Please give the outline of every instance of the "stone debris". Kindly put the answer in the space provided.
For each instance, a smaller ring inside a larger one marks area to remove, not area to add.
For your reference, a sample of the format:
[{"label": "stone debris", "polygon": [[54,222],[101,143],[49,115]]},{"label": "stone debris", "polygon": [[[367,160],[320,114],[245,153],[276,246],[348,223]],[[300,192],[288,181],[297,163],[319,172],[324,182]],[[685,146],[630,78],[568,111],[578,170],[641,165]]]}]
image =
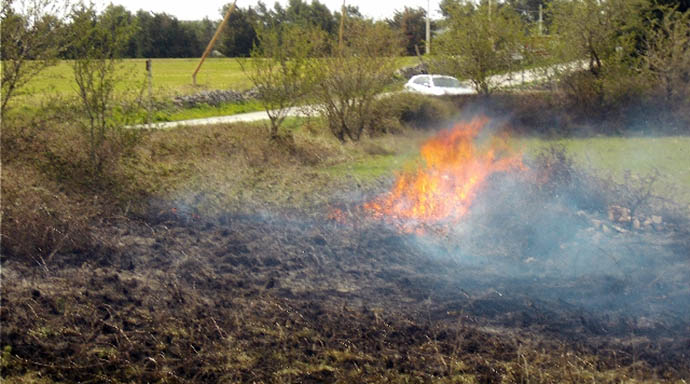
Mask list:
[{"label": "stone debris", "polygon": [[591,224],[590,231],[600,231],[607,234],[614,232],[621,233],[626,233],[632,231],[663,231],[673,229],[664,222],[662,217],[657,215],[647,216],[638,214],[633,215],[630,208],[616,205],[613,205],[608,208],[608,221],[604,218],[597,216],[592,216],[578,212],[578,215],[588,217],[589,223]]},{"label": "stone debris", "polygon": [[631,210],[625,207],[614,205],[609,207],[608,212],[608,217],[610,222],[626,223],[631,222],[632,218],[631,217]]},{"label": "stone debris", "polygon": [[194,94],[177,96],[173,99],[173,103],[176,107],[185,108],[192,108],[204,104],[212,106],[218,106],[225,103],[233,103],[244,102],[258,98],[258,91],[254,88],[245,91],[227,90],[218,90],[204,91]]}]

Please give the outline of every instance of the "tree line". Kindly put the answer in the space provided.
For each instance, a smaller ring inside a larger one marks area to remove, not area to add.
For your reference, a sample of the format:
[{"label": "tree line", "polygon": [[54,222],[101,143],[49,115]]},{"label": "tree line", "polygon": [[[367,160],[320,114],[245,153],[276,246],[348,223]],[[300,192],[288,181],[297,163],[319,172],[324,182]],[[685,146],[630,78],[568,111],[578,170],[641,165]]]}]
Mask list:
[{"label": "tree line", "polygon": [[[93,22],[112,29],[113,25],[124,26],[132,30],[120,55],[125,58],[178,58],[199,57],[212,37],[230,4],[226,4],[219,12],[219,20],[204,19],[191,21],[179,20],[175,16],[165,13],[155,13],[142,10],[131,12],[122,6],[110,4],[101,13],[94,12]],[[232,14],[215,47],[216,52],[228,57],[249,57],[253,47],[258,44],[257,29],[281,25],[315,26],[332,36],[336,36],[342,15],[340,11],[333,12],[317,0],[313,0],[309,3],[303,0],[290,0],[285,8],[276,2],[272,9],[260,1],[255,6],[237,7]],[[425,32],[426,11],[421,8],[404,7],[385,22],[398,37],[407,54],[415,55],[415,46],[423,48]],[[68,29],[73,22],[71,18],[57,18],[58,9],[54,9],[55,13],[44,12],[41,19],[28,22],[29,15],[16,11],[13,5],[24,1],[10,0],[3,2],[2,17],[3,30],[23,25],[29,28],[39,23],[41,29],[48,30]],[[74,53],[69,48],[69,41],[60,38],[60,34],[56,34],[50,43],[60,59],[74,59]],[[360,19],[364,18],[357,7],[347,5],[346,12],[348,18]],[[54,6],[57,2],[45,2],[45,6]],[[3,44],[2,56],[7,57]]]}]

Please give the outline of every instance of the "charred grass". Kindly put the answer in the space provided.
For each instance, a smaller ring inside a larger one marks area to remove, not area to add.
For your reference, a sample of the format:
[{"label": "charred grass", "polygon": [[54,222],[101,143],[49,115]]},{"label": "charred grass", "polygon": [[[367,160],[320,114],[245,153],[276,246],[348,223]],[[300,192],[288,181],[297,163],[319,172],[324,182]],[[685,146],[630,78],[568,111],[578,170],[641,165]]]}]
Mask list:
[{"label": "charred grass", "polygon": [[[393,225],[369,219],[358,207],[361,202],[391,185],[391,173],[409,163],[421,141],[430,134],[388,121],[390,134],[379,133],[361,143],[341,145],[329,136],[318,120],[291,120],[282,139],[272,142],[262,125],[223,125],[148,132],[137,145],[112,161],[110,172],[95,182],[82,172],[81,144],[68,126],[40,126],[3,140],[2,293],[0,311],[2,323],[1,375],[6,382],[257,382],[630,383],[683,382],[690,374],[688,327],[688,214],[646,198],[635,208],[642,215],[661,215],[665,226],[643,230],[607,218],[607,210],[626,193],[634,197],[638,189],[625,183],[613,184],[583,171],[558,149],[545,152],[532,163],[532,183],[496,178],[471,217],[472,226],[455,228],[452,232],[429,229],[428,235],[403,234]],[[587,272],[588,263],[609,268],[604,274]],[[346,212],[344,221],[331,218],[333,206]],[[579,260],[581,254],[592,254],[594,259]]]}]

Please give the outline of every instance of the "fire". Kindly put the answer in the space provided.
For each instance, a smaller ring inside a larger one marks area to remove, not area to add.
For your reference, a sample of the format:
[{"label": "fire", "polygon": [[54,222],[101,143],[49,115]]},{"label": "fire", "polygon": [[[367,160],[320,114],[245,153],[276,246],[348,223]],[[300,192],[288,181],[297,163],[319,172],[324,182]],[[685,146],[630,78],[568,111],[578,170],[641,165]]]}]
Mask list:
[{"label": "fire", "polygon": [[[396,222],[427,224],[445,221],[455,222],[460,220],[469,210],[475,198],[491,174],[524,168],[520,154],[516,154],[510,149],[505,136],[496,136],[477,144],[479,134],[489,121],[487,117],[477,117],[467,123],[461,123],[449,130],[443,131],[423,145],[421,149],[422,162],[415,171],[400,174],[390,192],[364,205],[364,209],[378,218],[392,220]],[[412,229],[407,224],[405,229]]]}]

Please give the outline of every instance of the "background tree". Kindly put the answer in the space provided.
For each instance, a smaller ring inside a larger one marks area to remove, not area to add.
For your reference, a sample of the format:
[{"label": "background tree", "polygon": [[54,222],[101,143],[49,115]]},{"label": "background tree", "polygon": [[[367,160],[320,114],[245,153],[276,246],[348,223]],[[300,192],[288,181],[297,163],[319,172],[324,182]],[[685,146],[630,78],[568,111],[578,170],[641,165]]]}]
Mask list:
[{"label": "background tree", "polygon": [[186,21],[184,22],[193,33],[196,41],[198,41],[198,47],[193,51],[199,53],[194,56],[200,56],[212,38],[218,26],[219,22],[213,21],[206,17],[205,19],[194,21]]},{"label": "background tree", "polygon": [[268,28],[260,28],[257,38],[258,43],[251,52],[252,60],[247,63],[240,61],[243,71],[252,82],[258,93],[258,97],[269,117],[270,123],[270,135],[272,139],[277,139],[280,134],[279,130],[290,109],[298,104],[309,91],[312,79],[307,70],[307,63],[321,52],[326,39],[323,31],[316,27],[305,27],[298,25],[286,25],[282,27]]},{"label": "background tree", "polygon": [[136,57],[136,43],[134,37],[137,35],[133,32],[138,30],[138,22],[136,17],[124,7],[120,5],[109,4],[97,18],[99,23],[107,30],[114,31],[121,26],[129,26],[132,30],[131,37],[124,44],[123,52],[121,54],[125,57]]},{"label": "background tree", "polygon": [[302,0],[289,0],[288,6],[285,11],[285,18],[283,22],[305,26],[314,26],[319,28],[331,35],[335,35],[337,31],[337,25],[333,16],[328,8],[317,0],[312,0],[311,5]]},{"label": "background tree", "polygon": [[558,54],[563,62],[586,59],[590,72],[596,76],[600,76],[605,63],[613,67],[622,59],[629,58],[635,49],[635,33],[641,27],[642,11],[647,4],[648,0],[554,0],[549,10],[553,19],[553,32],[558,35],[558,40],[561,44],[556,45],[560,50]]},{"label": "background tree", "polygon": [[551,0],[507,0],[506,3],[512,7],[523,19],[526,23],[534,23],[538,22],[539,16],[539,10],[541,5],[545,24],[548,24],[548,18],[544,17],[547,16],[546,10],[548,6],[551,2]]},{"label": "background tree", "polygon": [[509,5],[497,6],[490,6],[488,2],[483,2],[476,6],[472,1],[461,0],[453,2],[444,9],[448,16],[445,20],[446,31],[436,39],[436,52],[440,55],[434,64],[435,70],[461,78],[471,80],[477,91],[483,94],[488,94],[501,85],[490,81],[490,77],[498,73],[511,71],[517,65],[516,60],[522,55],[526,40],[526,28],[515,11]]},{"label": "background tree", "polygon": [[377,95],[381,93],[390,82],[396,68],[397,58],[400,53],[399,44],[396,44],[396,37],[388,25],[382,22],[376,23],[369,20],[348,20],[342,50],[336,38],[330,41],[332,56],[316,61],[311,61],[309,72],[315,74],[316,78],[313,93],[319,111],[326,117],[330,129],[337,139],[343,142],[347,140],[358,141],[365,130],[373,130],[372,122],[376,114],[373,109]]},{"label": "background tree", "polygon": [[58,2],[51,0],[29,0],[16,2],[11,0],[2,1],[2,7],[0,11],[0,51],[2,62],[2,98],[0,114],[4,115],[9,105],[9,101],[21,92],[23,86],[47,67],[55,64],[60,50],[63,25],[56,16],[63,11]]},{"label": "background tree", "polygon": [[[590,113],[605,112],[607,106],[620,105],[639,97],[645,92],[646,83],[640,76],[640,69],[643,50],[640,40],[644,33],[644,10],[649,7],[649,0],[553,0],[549,9],[552,20],[550,31],[553,37],[550,45],[552,57],[561,63],[579,63],[564,67],[560,75],[562,89],[567,97],[577,108]],[[586,67],[586,73],[581,70],[582,66]]]},{"label": "background tree", "polygon": [[[189,57],[199,57],[205,46],[201,40],[205,29],[209,27],[201,21],[179,21],[176,17],[163,13],[152,13],[141,10],[129,22],[123,21],[123,25],[129,26],[133,32],[126,43],[126,49],[122,56],[126,57],[157,58],[178,57],[182,58]],[[103,16],[98,19],[103,21]]]},{"label": "background tree", "polygon": [[[250,56],[253,47],[257,41],[257,34],[255,27],[259,22],[257,12],[251,7],[247,7],[246,9],[236,8],[231,15],[229,20],[223,31],[222,37],[218,48],[224,55],[232,57],[245,57]],[[222,8],[222,14],[225,15],[230,5],[229,3]]]},{"label": "background tree", "polygon": [[647,32],[645,39],[644,67],[652,77],[654,82],[663,92],[664,97],[667,102],[674,103],[686,101],[690,103],[690,11],[681,12],[678,7],[661,6],[657,8],[661,12],[661,17],[650,20],[651,27]]},{"label": "background tree", "polygon": [[[414,8],[406,7],[401,11],[396,11],[392,19],[388,19],[387,22],[390,26],[400,36],[400,40],[403,42],[403,46],[406,55],[416,55],[417,49],[421,52],[424,52],[426,33],[426,11],[422,8]],[[436,23],[432,21],[431,26],[432,33],[436,27]]]}]

